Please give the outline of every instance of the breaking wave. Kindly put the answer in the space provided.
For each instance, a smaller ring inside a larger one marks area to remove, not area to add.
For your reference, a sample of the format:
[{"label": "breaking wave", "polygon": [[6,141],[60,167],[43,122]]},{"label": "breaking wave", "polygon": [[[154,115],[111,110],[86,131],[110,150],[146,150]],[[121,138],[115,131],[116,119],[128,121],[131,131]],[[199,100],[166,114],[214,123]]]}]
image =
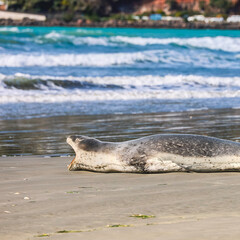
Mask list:
[{"label": "breaking wave", "polygon": [[94,45],[107,46],[111,45],[107,38],[103,37],[88,37],[90,36],[82,37],[77,37],[73,35],[73,36],[55,32],[51,32],[43,36],[39,36],[34,39],[35,42],[40,44],[51,43],[66,43],[76,45]]},{"label": "breaking wave", "polygon": [[57,28],[35,27],[0,27],[0,118],[27,118],[35,115],[48,116],[52,115],[92,113],[100,114],[124,112],[141,112],[180,111],[189,109],[238,107],[240,100],[240,78],[239,74],[240,58],[240,36],[239,31],[204,30],[191,30],[131,29],[94,29],[69,28],[61,27]]},{"label": "breaking wave", "polygon": [[222,36],[212,37],[205,37],[183,38],[156,38],[134,37],[123,36],[101,37],[89,37],[71,36],[60,33],[52,32],[37,38],[36,42],[40,43],[53,42],[65,42],[70,43],[76,45],[93,45],[112,46],[116,46],[126,44],[142,46],[153,45],[167,45],[172,44],[180,46],[192,47],[197,48],[203,48],[213,50],[220,50],[228,52],[240,52],[240,38],[235,38]]},{"label": "breaking wave", "polygon": [[62,66],[91,66],[102,67],[118,65],[131,65],[139,63],[148,63],[146,62],[154,63],[177,64],[190,64],[194,66],[222,68],[228,67],[231,68],[239,68],[239,63],[234,61],[234,58],[227,56],[219,56],[218,54],[210,53],[188,53],[188,55],[179,52],[174,50],[164,49],[160,50],[154,50],[134,52],[108,53],[105,54],[101,53],[75,54],[71,53],[49,54],[47,53],[35,54],[10,54],[4,53],[0,54],[0,67],[18,67],[41,66],[45,67]]},{"label": "breaking wave", "polygon": [[112,46],[116,46],[124,44],[128,44],[141,46],[152,45],[167,45],[172,44],[189,47],[202,48],[213,50],[220,50],[228,52],[240,52],[240,38],[234,38],[221,36],[215,37],[176,38],[151,38],[137,37],[117,36],[109,37],[111,38],[105,37],[84,37],[68,36],[64,34],[56,33],[52,32],[42,37],[36,38],[36,42],[40,43],[53,42],[64,42],[71,43],[75,45],[93,45]]},{"label": "breaking wave", "polygon": [[240,38],[236,38],[220,36],[214,37],[208,37],[180,38],[151,38],[133,37],[117,36],[111,38],[113,42],[121,42],[136,45],[146,46],[147,45],[162,44],[160,45],[174,44],[182,46],[187,46],[191,47],[204,48],[214,50],[221,50],[229,52],[240,52]]},{"label": "breaking wave", "polygon": [[[181,38],[173,36],[167,38],[160,31],[159,36],[149,37],[142,36],[138,37],[134,36],[126,36],[126,34],[120,32],[120,34],[116,33],[103,36],[103,32],[99,30],[93,29],[92,30],[86,29],[64,30],[62,31],[54,30],[46,32],[38,30],[34,30],[33,28],[5,27],[0,27],[0,32],[9,33],[11,37],[13,33],[20,34],[21,38],[18,39],[26,42],[26,37],[32,39],[30,40],[34,42],[39,44],[54,43],[61,43],[72,44],[77,46],[82,45],[95,45],[113,47],[117,46],[130,45],[142,46],[153,45],[169,45],[182,46],[192,48],[200,48],[212,50],[219,50],[229,52],[240,52],[240,37],[220,36],[212,36],[190,37],[185,37]],[[30,35],[21,35],[21,33],[33,33]]]},{"label": "breaking wave", "polygon": [[201,76],[189,75],[180,75],[176,76],[168,75],[163,77],[150,75],[144,76],[99,77],[73,77],[33,76],[25,74],[16,74],[12,76],[0,75],[0,103],[27,102],[47,102],[84,101],[129,100],[164,99],[190,99],[221,98],[240,97],[240,77],[229,78],[213,77],[206,78]]}]

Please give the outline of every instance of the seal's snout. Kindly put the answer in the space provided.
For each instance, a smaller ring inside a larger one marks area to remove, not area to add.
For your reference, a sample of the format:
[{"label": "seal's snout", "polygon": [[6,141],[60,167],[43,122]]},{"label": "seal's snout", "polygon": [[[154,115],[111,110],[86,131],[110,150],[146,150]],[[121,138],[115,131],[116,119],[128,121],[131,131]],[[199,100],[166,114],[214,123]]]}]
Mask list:
[{"label": "seal's snout", "polygon": [[68,136],[66,140],[67,143],[74,149],[79,142],[79,137],[77,136]]},{"label": "seal's snout", "polygon": [[68,136],[67,139],[67,143],[70,143],[68,144],[73,143],[77,143],[87,139],[89,139],[89,137],[80,135],[71,135],[73,136]]}]

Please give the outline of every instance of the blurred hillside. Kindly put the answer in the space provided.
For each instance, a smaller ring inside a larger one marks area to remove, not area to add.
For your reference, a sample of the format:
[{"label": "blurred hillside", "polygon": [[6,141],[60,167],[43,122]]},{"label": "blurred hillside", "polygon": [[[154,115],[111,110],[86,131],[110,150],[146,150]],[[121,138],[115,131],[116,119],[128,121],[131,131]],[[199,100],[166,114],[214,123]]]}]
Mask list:
[{"label": "blurred hillside", "polygon": [[206,15],[238,13],[240,12],[240,0],[8,0],[8,10],[13,11],[37,13],[54,14],[68,14],[65,16],[71,18],[74,14],[96,17],[106,17],[115,14],[123,14],[136,13],[140,14],[157,12],[163,14],[174,14],[184,12],[197,12],[206,14]]},{"label": "blurred hillside", "polygon": [[100,16],[107,16],[112,13],[129,11],[133,11],[132,5],[140,1],[113,0],[112,0],[9,0],[8,3],[8,9],[11,10],[28,12],[43,13],[57,13],[61,12],[72,11],[80,13],[92,15],[92,14],[96,14]]}]

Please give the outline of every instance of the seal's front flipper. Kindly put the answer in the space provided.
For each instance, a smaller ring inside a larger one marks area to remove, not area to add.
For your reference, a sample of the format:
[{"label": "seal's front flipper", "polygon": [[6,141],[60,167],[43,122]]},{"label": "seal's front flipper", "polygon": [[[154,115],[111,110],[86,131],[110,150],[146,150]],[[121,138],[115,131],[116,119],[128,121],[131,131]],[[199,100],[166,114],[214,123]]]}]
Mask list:
[{"label": "seal's front flipper", "polygon": [[170,160],[161,160],[160,158],[156,157],[152,158],[149,158],[146,163],[145,167],[145,171],[148,172],[181,172],[186,171],[186,169],[178,164]]}]

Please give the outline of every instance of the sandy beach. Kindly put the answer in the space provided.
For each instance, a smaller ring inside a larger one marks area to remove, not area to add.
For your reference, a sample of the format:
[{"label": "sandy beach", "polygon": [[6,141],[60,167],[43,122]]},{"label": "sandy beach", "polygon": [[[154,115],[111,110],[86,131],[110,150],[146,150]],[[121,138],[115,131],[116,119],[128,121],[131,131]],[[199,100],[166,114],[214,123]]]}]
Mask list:
[{"label": "sandy beach", "polygon": [[[180,240],[197,239],[240,239],[240,206],[239,201],[240,173],[179,173],[157,174],[146,174],[98,173],[82,171],[76,172],[69,172],[66,167],[73,157],[44,158],[39,156],[34,157],[10,157],[0,158],[0,185],[0,239],[4,240],[11,239],[86,239],[176,239]],[[139,214],[145,215],[142,219]]]}]

